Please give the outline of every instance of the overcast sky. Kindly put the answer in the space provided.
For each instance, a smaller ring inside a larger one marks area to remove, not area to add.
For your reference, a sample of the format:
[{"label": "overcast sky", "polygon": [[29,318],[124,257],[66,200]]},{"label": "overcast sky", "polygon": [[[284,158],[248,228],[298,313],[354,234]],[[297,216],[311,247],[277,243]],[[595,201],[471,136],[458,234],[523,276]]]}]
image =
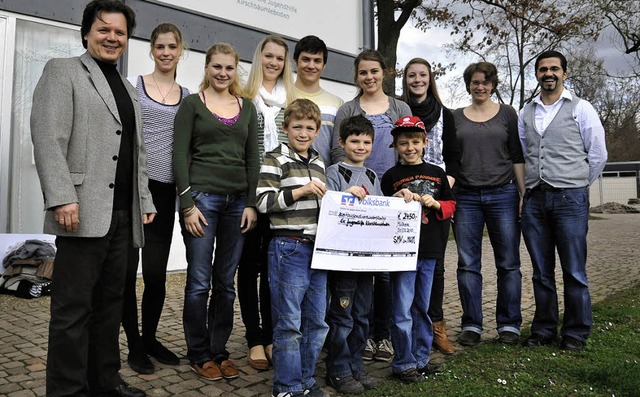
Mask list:
[{"label": "overcast sky", "polygon": [[[453,108],[465,106],[471,101],[465,91],[462,82],[462,72],[469,63],[477,62],[478,58],[474,56],[448,55],[442,45],[451,42],[451,37],[449,31],[444,29],[431,29],[425,32],[413,27],[410,20],[402,30],[398,46],[397,56],[398,66],[403,68],[410,59],[417,57],[423,57],[433,64],[441,63],[443,64],[456,63],[456,69],[437,81],[439,93],[446,106]],[[610,29],[603,32],[596,46],[596,54],[605,60],[605,68],[611,73],[616,72],[623,73],[630,69],[629,63],[633,61],[633,57],[624,53],[611,42],[616,38],[614,30]],[[401,84],[399,78],[396,85],[399,93]]]}]

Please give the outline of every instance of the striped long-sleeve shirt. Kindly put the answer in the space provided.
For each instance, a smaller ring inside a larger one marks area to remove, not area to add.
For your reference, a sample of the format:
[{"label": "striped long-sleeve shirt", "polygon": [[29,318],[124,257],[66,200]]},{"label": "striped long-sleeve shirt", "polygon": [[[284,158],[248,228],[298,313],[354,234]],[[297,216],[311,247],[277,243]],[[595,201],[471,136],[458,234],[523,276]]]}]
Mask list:
[{"label": "striped long-sleeve shirt", "polygon": [[320,199],[314,196],[305,196],[294,202],[292,191],[307,184],[312,180],[326,183],[324,163],[315,150],[309,149],[310,158],[307,164],[293,149],[283,142],[279,147],[270,152],[266,153],[261,167],[258,185],[256,193],[258,211],[269,215],[272,230],[276,236],[302,237],[314,239],[316,232],[320,203]]}]

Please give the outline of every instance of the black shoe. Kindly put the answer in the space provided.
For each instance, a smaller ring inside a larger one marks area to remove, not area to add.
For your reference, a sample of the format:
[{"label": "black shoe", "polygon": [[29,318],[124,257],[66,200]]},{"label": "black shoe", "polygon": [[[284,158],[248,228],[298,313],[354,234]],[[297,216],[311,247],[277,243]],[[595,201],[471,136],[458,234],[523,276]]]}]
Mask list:
[{"label": "black shoe", "polygon": [[105,394],[109,396],[140,397],[145,397],[146,393],[143,390],[130,386],[124,382],[123,382],[114,389]]},{"label": "black shoe", "polygon": [[128,356],[127,361],[131,369],[138,373],[143,374],[153,374],[155,370],[154,365],[146,354],[143,349],[135,348],[129,352]]},{"label": "black shoe", "polygon": [[328,393],[324,392],[317,384],[318,383],[314,383],[312,387],[299,394],[293,393],[290,395],[293,397],[297,396],[312,397],[330,397]]},{"label": "black shoe", "polygon": [[410,368],[400,373],[393,373],[393,377],[403,383],[419,383],[424,381],[425,377],[414,368]]},{"label": "black shoe", "polygon": [[364,371],[357,372],[353,374],[353,377],[366,389],[364,390],[369,390],[373,389],[378,385],[378,381],[374,378],[370,376],[363,370]]},{"label": "black shoe", "polygon": [[579,340],[571,337],[565,336],[562,340],[560,348],[564,350],[575,351],[582,351],[586,349],[586,342],[582,341]]},{"label": "black shoe", "polygon": [[458,338],[458,341],[461,345],[466,346],[474,346],[478,344],[480,342],[481,336],[480,334],[472,331],[462,331]]},{"label": "black shoe", "polygon": [[439,365],[432,363],[427,363],[427,365],[423,367],[419,368],[417,368],[417,372],[423,375],[424,376],[431,375],[437,373],[441,371],[441,367]]},{"label": "black shoe", "polygon": [[530,347],[543,346],[550,345],[554,343],[555,338],[551,337],[543,337],[539,335],[535,334],[533,334],[527,338],[523,344],[526,347]]},{"label": "black shoe", "polygon": [[179,357],[167,348],[160,343],[160,342],[156,340],[150,343],[145,343],[146,353],[160,362],[160,363],[170,365],[179,365],[180,361]]},{"label": "black shoe", "polygon": [[349,375],[349,376],[338,378],[340,377],[333,377],[327,376],[327,383],[332,387],[339,393],[344,394],[362,394],[365,390],[362,384],[359,383],[353,376]]},{"label": "black shoe", "polygon": [[509,331],[504,331],[499,333],[499,336],[497,340],[500,343],[511,345],[513,345],[517,344],[519,340],[519,336],[517,333]]}]

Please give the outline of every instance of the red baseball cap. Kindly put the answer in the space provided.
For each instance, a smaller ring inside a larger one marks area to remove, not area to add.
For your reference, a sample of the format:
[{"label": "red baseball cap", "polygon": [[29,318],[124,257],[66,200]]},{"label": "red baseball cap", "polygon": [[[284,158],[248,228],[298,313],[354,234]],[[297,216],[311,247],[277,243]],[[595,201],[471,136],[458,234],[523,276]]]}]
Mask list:
[{"label": "red baseball cap", "polygon": [[[391,135],[395,137],[398,133],[405,132],[421,132],[426,135],[426,130],[424,124],[419,117],[415,116],[404,116],[395,121],[394,127],[391,131]],[[393,148],[393,144],[389,146]]]}]

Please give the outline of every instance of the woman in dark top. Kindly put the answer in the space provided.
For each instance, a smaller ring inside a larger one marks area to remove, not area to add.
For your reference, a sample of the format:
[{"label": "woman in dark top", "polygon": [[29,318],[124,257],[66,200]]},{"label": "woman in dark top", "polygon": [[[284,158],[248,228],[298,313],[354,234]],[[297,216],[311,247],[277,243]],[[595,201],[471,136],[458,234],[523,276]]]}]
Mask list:
[{"label": "woman in dark top", "polygon": [[519,209],[524,188],[524,160],[518,136],[517,114],[513,107],[491,101],[491,95],[497,90],[498,80],[496,67],[487,61],[468,65],[464,73],[465,86],[472,97],[472,105],[454,111],[455,126],[461,151],[461,165],[455,187],[457,206],[454,222],[454,229],[458,250],[458,285],[463,312],[461,324],[463,328],[458,340],[462,345],[471,346],[479,343],[482,330],[482,291],[481,252],[483,232],[485,225],[494,251],[498,290],[496,308],[496,319],[500,342],[510,344],[518,343],[521,321],[521,278],[519,248],[520,240]]},{"label": "woman in dark top", "polygon": [[[452,112],[448,108],[444,107],[439,96],[434,76],[429,62],[422,58],[414,58],[408,62],[404,69],[402,85],[403,90],[402,98],[410,107],[413,115],[419,117],[425,125],[428,141],[426,149],[423,157],[425,161],[438,166],[445,170],[450,187],[454,185],[460,165],[460,154]],[[435,267],[428,314],[433,323],[434,337],[433,345],[444,354],[451,354],[455,352],[455,348],[447,339],[443,310],[444,282],[444,253],[449,234],[450,218],[443,221],[443,239],[442,256],[436,259]]]}]

